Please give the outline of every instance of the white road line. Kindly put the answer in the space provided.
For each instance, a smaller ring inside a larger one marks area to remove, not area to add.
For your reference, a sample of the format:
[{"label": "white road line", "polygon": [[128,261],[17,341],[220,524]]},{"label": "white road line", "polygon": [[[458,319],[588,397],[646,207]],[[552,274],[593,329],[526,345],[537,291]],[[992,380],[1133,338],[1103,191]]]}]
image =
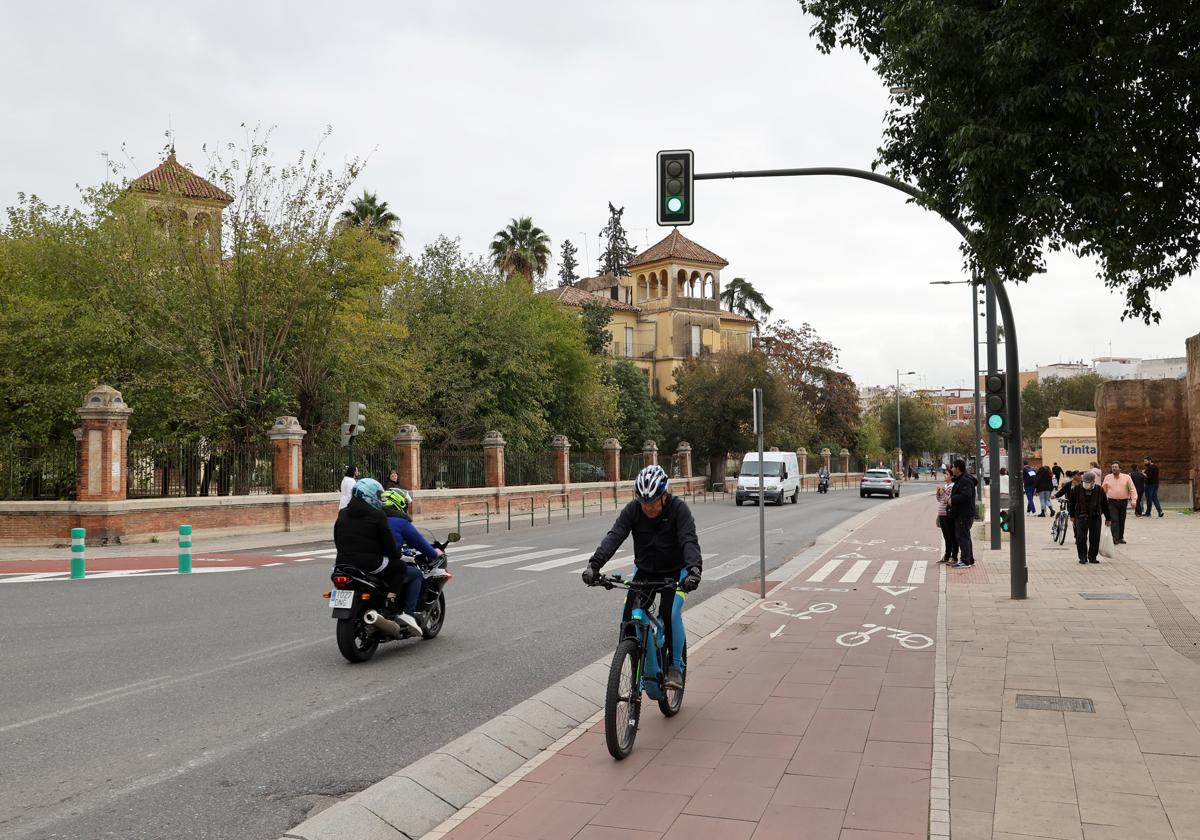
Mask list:
[{"label": "white road line", "polygon": [[520,567],[517,571],[527,571],[538,572],[576,563],[580,561],[589,559],[593,555],[593,551],[584,553],[576,554],[544,561],[532,565]]},{"label": "white road line", "polygon": [[33,573],[25,575],[17,575],[0,579],[1,583],[23,582],[27,582],[50,579],[69,574],[66,570],[47,573]]},{"label": "white road line", "polygon": [[836,568],[842,564],[841,558],[834,558],[826,563],[814,574],[806,580],[810,582],[820,582],[825,580]]},{"label": "white road line", "polygon": [[872,560],[858,560],[851,566],[841,578],[839,582],[846,583],[851,583],[856,582],[871,564]]},{"label": "white road line", "polygon": [[481,544],[461,545],[455,544],[452,550],[453,550],[456,555],[465,552],[472,552],[492,548],[493,546],[489,544]]},{"label": "white road line", "polygon": [[758,562],[759,557],[755,555],[743,555],[704,571],[703,576],[706,580],[719,580],[744,569]]},{"label": "white road line", "polygon": [[512,546],[504,548],[497,548],[479,552],[466,559],[477,560],[486,557],[491,557],[514,553],[515,552],[528,551],[534,547],[527,546]]},{"label": "white road line", "polygon": [[[605,565],[603,570],[606,574],[610,574],[620,569],[634,564],[635,558],[632,554],[621,552],[613,557]],[[586,566],[580,566],[570,570],[571,574],[581,574]],[[591,557],[591,552],[582,556],[586,558]]]},{"label": "white road line", "polygon": [[274,563],[265,564],[261,567],[263,568],[275,566],[280,566],[285,565],[285,564],[281,562],[278,562]]},{"label": "white road line", "polygon": [[315,558],[309,557],[302,557],[294,560],[293,562],[301,563],[304,562],[310,562]]},{"label": "white road line", "polygon": [[324,549],[313,551],[313,550],[290,553],[286,553],[278,556],[289,557],[318,557],[333,556],[337,554],[337,549]]},{"label": "white road line", "polygon": [[877,584],[885,584],[891,582],[899,564],[899,560],[888,560],[883,562],[881,567],[874,577],[873,582]]},{"label": "white road line", "polygon": [[495,558],[476,563],[465,564],[467,567],[478,568],[491,568],[523,562],[539,558],[551,556],[577,550],[573,548],[559,548],[530,552],[513,556]]},{"label": "white road line", "polygon": [[919,584],[925,581],[927,565],[927,561],[921,560],[913,562],[907,581],[909,584]]}]

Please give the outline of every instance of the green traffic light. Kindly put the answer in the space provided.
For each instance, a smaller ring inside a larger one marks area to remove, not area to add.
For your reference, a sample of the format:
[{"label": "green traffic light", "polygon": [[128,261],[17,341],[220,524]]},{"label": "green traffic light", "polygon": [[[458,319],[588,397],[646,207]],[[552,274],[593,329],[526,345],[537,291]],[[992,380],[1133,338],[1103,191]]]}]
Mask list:
[{"label": "green traffic light", "polygon": [[1001,415],[994,414],[987,416],[987,424],[990,431],[998,431],[1002,429],[1004,424],[1004,419]]},{"label": "green traffic light", "polygon": [[674,214],[683,212],[684,204],[683,199],[678,196],[673,196],[667,199],[666,206],[668,212]]}]

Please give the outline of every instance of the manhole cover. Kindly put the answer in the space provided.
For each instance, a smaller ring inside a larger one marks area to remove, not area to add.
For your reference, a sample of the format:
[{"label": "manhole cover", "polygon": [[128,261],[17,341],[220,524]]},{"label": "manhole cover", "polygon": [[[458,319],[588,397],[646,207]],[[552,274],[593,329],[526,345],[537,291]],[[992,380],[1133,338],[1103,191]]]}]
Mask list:
[{"label": "manhole cover", "polygon": [[1088,698],[1064,697],[1041,695],[1027,695],[1017,694],[1016,708],[1023,709],[1080,712],[1094,713],[1094,705],[1092,700]]},{"label": "manhole cover", "polygon": [[1112,592],[1092,593],[1080,592],[1080,596],[1087,600],[1137,600],[1137,595],[1130,593]]}]

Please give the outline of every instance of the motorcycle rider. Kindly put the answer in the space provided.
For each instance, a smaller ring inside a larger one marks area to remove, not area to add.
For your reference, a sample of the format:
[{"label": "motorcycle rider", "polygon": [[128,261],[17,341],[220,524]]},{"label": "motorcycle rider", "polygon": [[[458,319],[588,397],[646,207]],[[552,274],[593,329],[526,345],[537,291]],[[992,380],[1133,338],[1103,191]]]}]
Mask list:
[{"label": "motorcycle rider", "polygon": [[[388,524],[398,546],[408,546],[433,559],[440,558],[445,552],[432,547],[412,523],[409,513],[411,495],[407,490],[398,487],[382,490],[381,499]],[[405,561],[400,600],[403,610],[396,618],[416,634],[420,634],[421,629],[413,615],[416,611],[423,577],[416,565]]]},{"label": "motorcycle rider", "polygon": [[830,477],[830,471],[823,464],[818,473],[819,481],[819,489],[823,490],[828,488]]},{"label": "motorcycle rider", "polygon": [[[366,478],[355,482],[349,503],[339,513],[334,526],[334,541],[337,552],[335,565],[351,565],[383,579],[389,587],[389,597],[404,589],[406,562],[383,510],[382,487],[376,479]],[[404,623],[421,631],[416,622]]]},{"label": "motorcycle rider", "polygon": [[[659,616],[664,625],[667,645],[671,652],[672,661],[666,668],[664,688],[682,689],[683,652],[686,640],[682,614],[685,593],[693,591],[699,586],[702,569],[702,559],[693,516],[685,502],[667,492],[669,478],[659,465],[650,465],[640,471],[634,483],[635,498],[622,509],[613,526],[594,553],[583,573],[583,582],[590,586],[599,581],[600,571],[632,531],[634,540],[635,570],[634,579],[677,577],[679,581],[674,597],[660,596]],[[631,620],[632,602],[626,598],[622,621]]]}]

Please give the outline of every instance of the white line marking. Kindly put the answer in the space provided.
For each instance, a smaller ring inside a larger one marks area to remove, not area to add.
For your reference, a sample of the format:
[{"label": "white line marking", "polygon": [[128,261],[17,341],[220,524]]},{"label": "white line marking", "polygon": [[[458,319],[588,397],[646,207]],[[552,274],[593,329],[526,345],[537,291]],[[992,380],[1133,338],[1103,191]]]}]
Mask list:
[{"label": "white line marking", "polygon": [[839,555],[836,557],[839,559],[866,559],[865,556],[855,552]]},{"label": "white line marking", "polygon": [[825,580],[842,562],[840,558],[836,558],[827,562],[814,574],[807,579],[808,582],[820,582]]},{"label": "white line marking", "polygon": [[491,568],[523,562],[543,557],[547,557],[572,551],[577,549],[571,548],[556,548],[505,557],[500,557],[475,563],[466,564],[467,567],[478,568]]},{"label": "white line marking", "polygon": [[710,581],[722,579],[746,568],[758,562],[758,556],[742,555],[724,563],[704,571],[703,577]]},{"label": "white line marking", "polygon": [[265,564],[261,567],[263,568],[275,566],[280,566],[285,565],[284,563],[280,562],[276,562],[274,563]]},{"label": "white line marking", "polygon": [[303,558],[298,558],[293,561],[298,563],[309,562],[315,558],[309,557],[301,557]]},{"label": "white line marking", "polygon": [[927,561],[921,560],[913,562],[907,581],[909,584],[922,584],[925,580],[927,565]]},{"label": "white line marking", "polygon": [[857,560],[841,578],[839,582],[846,583],[852,583],[857,581],[869,566],[872,561],[868,560]]},{"label": "white line marking", "polygon": [[337,549],[324,549],[315,551],[311,550],[289,553],[285,553],[279,556],[288,557],[306,557],[333,556],[337,554]]},{"label": "white line marking", "polygon": [[890,615],[895,608],[895,604],[887,604],[884,609],[885,615]]},{"label": "white line marking", "polygon": [[527,566],[520,567],[517,571],[528,571],[537,572],[551,569],[589,559],[593,554],[593,552],[583,552],[585,553],[576,554],[549,560]]},{"label": "white line marking", "polygon": [[887,593],[897,597],[908,592],[915,590],[917,587],[913,586],[885,585],[878,586],[878,588]]},{"label": "white line marking", "polygon": [[877,584],[883,584],[890,583],[899,564],[899,560],[884,561],[880,569],[874,577],[873,582]]},{"label": "white line marking", "polygon": [[511,546],[511,547],[491,549],[474,554],[466,559],[477,560],[487,557],[493,557],[523,551],[527,551],[533,548],[529,546]]},{"label": "white line marking", "polygon": [[782,633],[786,626],[786,624],[780,625],[780,627],[769,635],[773,639],[777,637]]},{"label": "white line marking", "polygon": [[453,551],[457,554],[465,552],[470,552],[492,548],[493,546],[489,544],[476,544],[464,545],[454,544]]}]

